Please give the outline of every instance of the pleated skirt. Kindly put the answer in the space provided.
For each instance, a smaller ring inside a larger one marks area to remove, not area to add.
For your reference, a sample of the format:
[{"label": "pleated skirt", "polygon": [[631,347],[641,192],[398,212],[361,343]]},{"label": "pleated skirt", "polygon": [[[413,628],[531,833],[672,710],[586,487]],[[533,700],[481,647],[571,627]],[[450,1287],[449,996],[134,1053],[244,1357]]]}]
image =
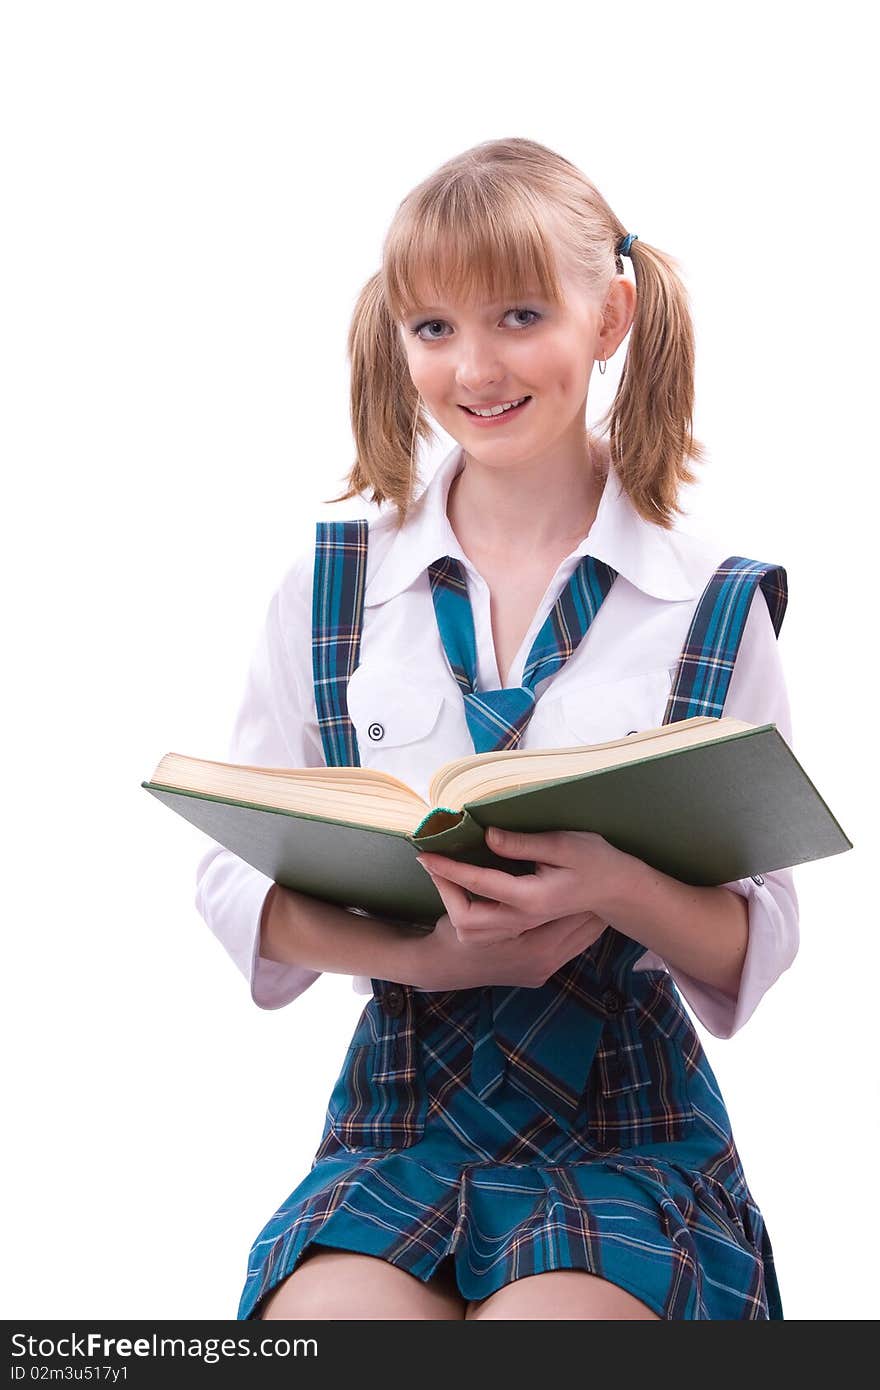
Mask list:
[{"label": "pleated skirt", "polygon": [[[481,1300],[513,1280],[553,1270],[582,1269],[622,1287],[666,1319],[783,1319],[769,1235],[746,1182],[720,1088],[672,979],[664,970],[630,973],[621,1023],[604,1030],[580,1094],[566,1094],[536,1049],[505,1043],[505,1080],[488,1099],[474,1089],[471,1065],[486,991],[478,989],[432,993],[405,988],[406,1013],[400,1017],[400,986],[380,987],[364,1008],[329,1101],[323,1135],[309,1172],[273,1213],[252,1243],[237,1318],[257,1319],[270,1292],[291,1273],[311,1245],[336,1247],[385,1259],[427,1283],[442,1269],[453,1272],[463,1300]],[[536,1017],[550,1016],[554,990],[571,991],[573,976],[562,973],[541,990],[525,992]],[[560,1035],[573,1050],[582,1042],[569,1014]]]}]

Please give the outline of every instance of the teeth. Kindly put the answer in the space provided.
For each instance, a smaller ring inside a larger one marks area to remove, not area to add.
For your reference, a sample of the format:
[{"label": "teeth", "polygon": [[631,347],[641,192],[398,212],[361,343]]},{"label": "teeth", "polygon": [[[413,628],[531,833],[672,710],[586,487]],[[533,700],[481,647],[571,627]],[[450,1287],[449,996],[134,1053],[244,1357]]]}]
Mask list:
[{"label": "teeth", "polygon": [[518,400],[487,409],[478,410],[465,407],[469,412],[482,417],[488,417],[500,414],[523,402],[528,397],[523,397]]}]

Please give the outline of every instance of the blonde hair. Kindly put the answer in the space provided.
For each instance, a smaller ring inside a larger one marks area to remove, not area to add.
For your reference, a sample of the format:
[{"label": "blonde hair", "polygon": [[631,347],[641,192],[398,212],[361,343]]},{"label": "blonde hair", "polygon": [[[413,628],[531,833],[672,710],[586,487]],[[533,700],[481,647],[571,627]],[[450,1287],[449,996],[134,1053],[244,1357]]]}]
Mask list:
[{"label": "blonde hair", "polygon": [[[371,488],[371,502],[393,501],[403,524],[414,496],[416,438],[431,439],[433,433],[412,380],[399,330],[402,321],[420,302],[425,288],[469,301],[524,298],[537,283],[544,297],[559,306],[565,301],[557,273],[554,235],[564,261],[587,291],[602,304],[613,276],[624,272],[617,246],[628,231],[585,175],[561,155],[530,139],[514,138],[486,141],[449,160],[409,193],[399,206],[384,239],[381,269],[367,280],[357,300],[348,336],[351,382],[350,405],[356,455],[346,491],[328,502],[342,502]],[[673,528],[680,486],[697,480],[687,461],[703,462],[705,448],[693,438],[694,336],[686,291],[672,258],[640,237],[630,245],[638,297],[625,361],[615,398],[597,426],[607,426],[610,455],[624,489],[640,516],[667,529]]]}]

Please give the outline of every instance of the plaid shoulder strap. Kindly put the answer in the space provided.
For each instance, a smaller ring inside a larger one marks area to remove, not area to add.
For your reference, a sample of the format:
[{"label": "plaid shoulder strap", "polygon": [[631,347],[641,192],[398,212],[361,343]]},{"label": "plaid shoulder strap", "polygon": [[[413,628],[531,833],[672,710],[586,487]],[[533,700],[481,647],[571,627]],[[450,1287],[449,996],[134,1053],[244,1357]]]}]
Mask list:
[{"label": "plaid shoulder strap", "polygon": [[361,766],[356,733],[348,714],[346,692],[348,680],[359,662],[360,645],[367,561],[369,522],[363,518],[344,521],[317,521],[312,618],[312,654],[315,697],[318,721],[327,766]]},{"label": "plaid shoulder strap", "polygon": [[751,603],[758,584],[764,593],[777,640],[787,605],[787,577],[784,567],[732,555],[720,564],[708,582],[695,611],[678,663],[662,724],[699,716],[721,717],[737,654]]},{"label": "plaid shoulder strap", "polygon": [[[602,1046],[600,1066],[613,1051],[625,1073],[613,1084],[625,1109],[630,1103],[633,1089],[648,1083],[639,1028],[633,1028],[636,1005],[619,1012],[621,999],[628,1000],[633,988],[629,973],[646,948],[609,924],[598,945],[564,965],[545,989],[549,1004],[539,1009],[535,990],[497,986],[482,990],[471,1072],[472,1084],[483,1098],[491,1094],[507,1073],[515,1084],[573,1123],[601,1037],[609,1038]],[[784,568],[731,555],[717,567],[698,602],[678,664],[663,723],[703,715],[720,717],[756,585],[761,584],[778,638],[787,603],[787,577]],[[577,1035],[582,1041],[574,1056],[567,1040]],[[606,1025],[605,1017],[609,1009],[619,1015]]]}]

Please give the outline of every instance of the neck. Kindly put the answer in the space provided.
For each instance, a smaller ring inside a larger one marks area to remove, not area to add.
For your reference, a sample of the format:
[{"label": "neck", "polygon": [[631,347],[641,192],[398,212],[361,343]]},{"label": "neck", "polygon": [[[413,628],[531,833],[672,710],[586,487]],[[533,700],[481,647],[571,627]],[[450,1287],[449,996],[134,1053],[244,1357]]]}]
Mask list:
[{"label": "neck", "polygon": [[587,439],[581,456],[565,453],[556,460],[544,458],[511,465],[487,466],[466,453],[463,467],[453,479],[448,492],[446,509],[450,525],[467,553],[510,554],[512,545],[522,549],[523,554],[574,547],[588,534],[597,513],[606,475],[607,448]]}]

